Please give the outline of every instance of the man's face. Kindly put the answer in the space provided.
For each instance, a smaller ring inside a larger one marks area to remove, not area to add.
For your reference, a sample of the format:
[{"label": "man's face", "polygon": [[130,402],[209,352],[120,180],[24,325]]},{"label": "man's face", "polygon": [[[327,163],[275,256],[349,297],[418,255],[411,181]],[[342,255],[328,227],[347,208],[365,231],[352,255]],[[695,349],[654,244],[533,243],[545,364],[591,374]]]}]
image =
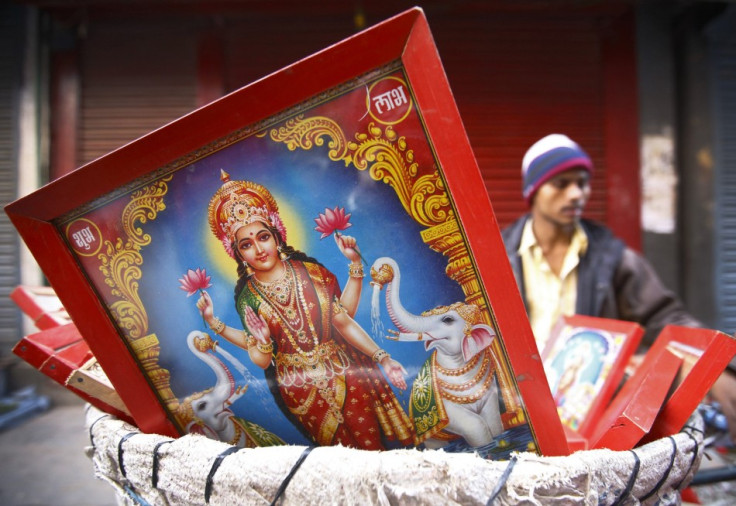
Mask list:
[{"label": "man's face", "polygon": [[548,221],[558,226],[568,226],[577,222],[580,218],[591,192],[589,171],[582,169],[572,168],[555,176],[543,184],[533,197],[532,208],[532,213],[535,218]]}]

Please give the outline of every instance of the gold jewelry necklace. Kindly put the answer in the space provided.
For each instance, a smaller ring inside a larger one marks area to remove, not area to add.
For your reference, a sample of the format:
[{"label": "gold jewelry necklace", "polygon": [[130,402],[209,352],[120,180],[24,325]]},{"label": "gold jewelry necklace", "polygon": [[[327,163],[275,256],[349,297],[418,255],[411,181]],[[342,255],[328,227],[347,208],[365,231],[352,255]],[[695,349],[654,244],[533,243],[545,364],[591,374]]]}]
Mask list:
[{"label": "gold jewelry necklace", "polygon": [[479,384],[481,376],[477,374],[469,381],[457,386],[452,385],[451,388],[447,388],[447,383],[440,380],[440,385],[439,392],[442,398],[458,404],[469,404],[477,401],[483,397],[491,385],[494,376],[492,367],[487,367],[491,360],[489,350],[483,350],[484,361],[480,369],[487,373],[485,378],[476,391],[468,395],[457,395],[446,390],[456,390],[461,387],[465,390],[469,389]]},{"label": "gold jewelry necklace", "polygon": [[471,370],[478,362],[481,357],[482,353],[478,353],[467,363],[461,367],[457,369],[448,369],[436,364],[437,370],[444,375],[449,376],[459,376]]},{"label": "gold jewelry necklace", "polygon": [[293,272],[283,263],[284,271],[278,279],[270,282],[266,282],[255,279],[255,283],[260,290],[259,293],[266,297],[274,308],[277,309],[277,305],[281,306],[281,313],[285,319],[292,328],[302,327],[302,320],[294,302],[292,286],[294,278]]},{"label": "gold jewelry necklace", "polygon": [[297,342],[304,344],[309,342],[309,334],[305,329],[305,321],[308,325],[314,346],[318,346],[318,338],[310,317],[309,312],[304,296],[302,286],[290,261],[285,261],[284,265],[287,271],[282,278],[274,282],[287,283],[288,287],[281,290],[288,290],[289,296],[286,302],[282,303],[277,299],[271,298],[267,290],[268,285],[258,280],[254,280],[253,286],[257,293],[269,304],[276,316],[281,321],[284,332],[294,348],[301,352],[306,353]]},{"label": "gold jewelry necklace", "polygon": [[287,304],[291,295],[291,286],[290,271],[284,263],[282,263],[283,271],[280,276],[280,277],[272,281],[261,281],[256,276],[252,276],[254,281],[264,292],[270,299],[280,303],[281,304]]},{"label": "gold jewelry necklace", "polygon": [[480,389],[472,394],[465,396],[456,395],[445,391],[444,389],[440,388],[440,393],[442,398],[449,400],[458,404],[469,404],[478,401],[486,392],[490,386],[493,379],[493,375],[491,371],[481,385]]},{"label": "gold jewelry necklace", "polygon": [[439,384],[444,390],[465,391],[478,384],[488,370],[490,365],[490,356],[488,353],[484,352],[476,355],[478,357],[483,356],[483,360],[478,370],[471,379],[460,384],[456,384],[450,383],[441,379],[438,379]]},{"label": "gold jewelry necklace", "polygon": [[243,433],[243,431],[240,425],[240,424],[233,420],[230,420],[233,425],[234,429],[234,435],[227,443],[231,445],[237,445],[239,442]]}]

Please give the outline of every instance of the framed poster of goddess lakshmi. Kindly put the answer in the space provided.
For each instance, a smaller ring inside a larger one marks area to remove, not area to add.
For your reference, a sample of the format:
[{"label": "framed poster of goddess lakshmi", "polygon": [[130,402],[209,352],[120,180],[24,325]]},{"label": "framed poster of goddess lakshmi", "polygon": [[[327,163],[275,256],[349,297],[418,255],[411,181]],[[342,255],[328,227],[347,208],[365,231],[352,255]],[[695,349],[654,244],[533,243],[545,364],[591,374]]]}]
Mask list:
[{"label": "framed poster of goddess lakshmi", "polygon": [[5,208],[141,429],[175,436],[194,432],[244,447],[284,444],[346,445],[362,449],[417,447],[477,452],[489,458],[505,458],[513,451],[567,454],[564,436],[486,192],[422,11],[414,8],[210,104],[93,162]]}]

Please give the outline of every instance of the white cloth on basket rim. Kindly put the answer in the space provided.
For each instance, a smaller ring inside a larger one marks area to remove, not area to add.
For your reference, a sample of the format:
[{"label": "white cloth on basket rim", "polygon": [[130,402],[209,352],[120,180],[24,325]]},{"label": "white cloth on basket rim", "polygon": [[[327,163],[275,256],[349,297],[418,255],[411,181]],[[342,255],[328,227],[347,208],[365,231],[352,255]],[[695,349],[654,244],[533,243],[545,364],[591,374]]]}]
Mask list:
[{"label": "white cloth on basket rim", "polygon": [[[461,505],[485,505],[509,462],[485,460],[474,454],[437,451],[397,450],[377,452],[338,447],[316,447],[296,473],[279,501],[280,505],[372,504]],[[231,446],[196,435],[188,435],[174,440],[161,436],[141,433],[137,428],[88,406],[87,423],[93,445],[86,449],[94,464],[95,475],[115,488],[120,504],[204,505],[208,475],[217,456]],[[515,453],[518,460],[494,504],[613,504],[626,488],[634,467],[635,457],[631,451],[590,450],[563,457],[545,457],[530,453]],[[304,450],[301,445],[240,450],[225,457],[213,478],[209,504],[270,504],[280,485]],[[697,469],[702,452],[702,419],[694,416],[690,422],[697,429],[652,442],[635,450],[640,462],[639,471],[630,494],[621,504],[639,504],[669,470],[667,478],[658,491],[642,504],[680,504],[679,494],[673,487],[688,483]],[[171,441],[159,447],[158,486],[152,487],[153,448],[162,441]],[[119,446],[123,451],[122,459],[125,475],[119,464]],[[669,465],[675,447],[673,464]]]}]

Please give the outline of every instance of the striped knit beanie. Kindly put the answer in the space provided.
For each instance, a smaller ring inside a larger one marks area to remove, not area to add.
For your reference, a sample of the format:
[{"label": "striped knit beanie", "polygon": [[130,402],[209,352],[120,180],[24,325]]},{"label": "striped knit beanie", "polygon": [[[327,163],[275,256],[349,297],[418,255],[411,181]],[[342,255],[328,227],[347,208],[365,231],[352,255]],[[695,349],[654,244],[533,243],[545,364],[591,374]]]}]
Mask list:
[{"label": "striped knit beanie", "polygon": [[532,198],[536,191],[548,180],[561,172],[574,168],[581,168],[587,170],[592,174],[593,166],[591,159],[579,145],[563,134],[551,134],[534,143],[524,155],[522,163],[523,196],[528,205],[531,205]]}]

